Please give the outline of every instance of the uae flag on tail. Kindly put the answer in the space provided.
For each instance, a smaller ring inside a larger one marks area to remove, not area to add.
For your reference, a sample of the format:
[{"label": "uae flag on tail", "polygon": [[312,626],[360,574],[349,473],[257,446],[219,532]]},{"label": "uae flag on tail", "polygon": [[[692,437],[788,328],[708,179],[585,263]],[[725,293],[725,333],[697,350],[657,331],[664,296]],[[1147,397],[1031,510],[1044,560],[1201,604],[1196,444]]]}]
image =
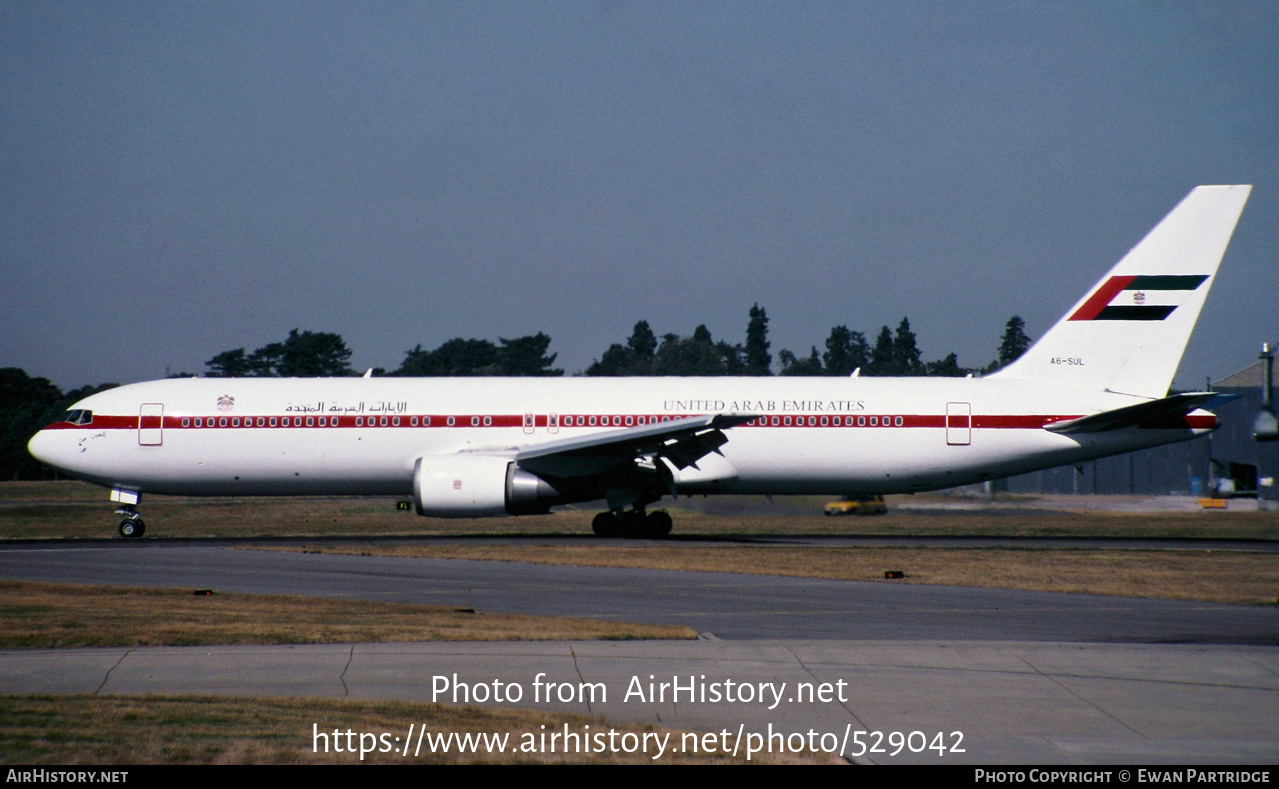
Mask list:
[{"label": "uae flag on tail", "polygon": [[1208,279],[1208,275],[1127,275],[1110,277],[1083,305],[1070,316],[1069,321],[1115,320],[1128,321],[1162,321],[1184,302],[1186,297]]}]

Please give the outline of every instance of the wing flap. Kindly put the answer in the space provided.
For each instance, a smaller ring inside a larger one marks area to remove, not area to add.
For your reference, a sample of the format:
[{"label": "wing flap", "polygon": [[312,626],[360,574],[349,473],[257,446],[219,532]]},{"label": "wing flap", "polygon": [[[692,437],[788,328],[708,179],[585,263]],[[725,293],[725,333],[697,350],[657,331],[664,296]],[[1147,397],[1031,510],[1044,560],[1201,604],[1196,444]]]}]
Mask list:
[{"label": "wing flap", "polygon": [[519,451],[514,458],[520,467],[536,474],[557,477],[576,477],[595,476],[634,462],[638,458],[651,455],[668,459],[677,469],[694,466],[697,460],[712,452],[717,452],[729,439],[721,431],[753,420],[757,416],[744,414],[712,414],[677,419],[656,424],[602,432],[538,444]]}]

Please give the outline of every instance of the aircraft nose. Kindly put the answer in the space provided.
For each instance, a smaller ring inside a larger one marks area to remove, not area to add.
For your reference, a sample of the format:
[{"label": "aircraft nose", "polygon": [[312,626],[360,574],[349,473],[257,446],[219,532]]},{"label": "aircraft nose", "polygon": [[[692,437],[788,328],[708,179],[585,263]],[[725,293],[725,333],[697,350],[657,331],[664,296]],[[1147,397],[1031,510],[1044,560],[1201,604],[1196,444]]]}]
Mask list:
[{"label": "aircraft nose", "polygon": [[29,441],[27,447],[28,451],[35,459],[48,466],[64,471],[69,470],[68,465],[70,453],[65,445],[67,442],[57,435],[58,431],[46,430],[38,431]]}]

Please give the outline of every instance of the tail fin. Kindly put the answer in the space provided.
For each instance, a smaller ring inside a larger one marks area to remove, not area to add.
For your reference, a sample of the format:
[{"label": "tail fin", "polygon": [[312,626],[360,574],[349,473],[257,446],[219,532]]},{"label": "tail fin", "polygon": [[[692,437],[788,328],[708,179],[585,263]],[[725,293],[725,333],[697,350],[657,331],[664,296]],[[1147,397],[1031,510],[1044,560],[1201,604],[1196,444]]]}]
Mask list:
[{"label": "tail fin", "polygon": [[1017,361],[987,377],[999,379],[1026,380],[1158,398],[1166,394],[1252,186],[1201,186],[1194,189],[1059,321]]}]

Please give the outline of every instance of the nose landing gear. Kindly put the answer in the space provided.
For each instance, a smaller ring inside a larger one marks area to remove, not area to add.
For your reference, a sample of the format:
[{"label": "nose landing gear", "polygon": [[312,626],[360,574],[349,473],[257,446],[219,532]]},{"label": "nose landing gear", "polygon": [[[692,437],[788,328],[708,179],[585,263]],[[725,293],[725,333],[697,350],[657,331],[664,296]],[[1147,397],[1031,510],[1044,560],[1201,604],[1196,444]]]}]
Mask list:
[{"label": "nose landing gear", "polygon": [[141,494],[137,491],[116,488],[111,491],[110,500],[119,504],[115,514],[123,518],[118,527],[119,534],[125,538],[140,538],[145,532],[145,525],[136,509],[136,505],[140,502]]},{"label": "nose landing gear", "polygon": [[120,509],[115,514],[122,515],[126,518],[120,522],[118,529],[120,535],[125,538],[140,538],[145,532],[145,525],[136,511]]}]

